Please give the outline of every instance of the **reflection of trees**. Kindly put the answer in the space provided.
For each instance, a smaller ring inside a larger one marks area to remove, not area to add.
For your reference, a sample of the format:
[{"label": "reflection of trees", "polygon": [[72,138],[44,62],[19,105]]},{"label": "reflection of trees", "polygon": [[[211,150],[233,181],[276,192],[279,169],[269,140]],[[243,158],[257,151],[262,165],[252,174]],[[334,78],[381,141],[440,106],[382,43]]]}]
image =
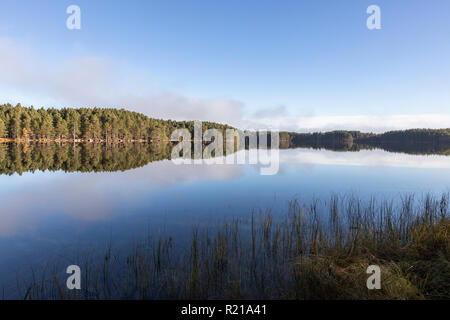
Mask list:
[{"label": "reflection of trees", "polygon": [[426,155],[434,155],[432,154],[441,155],[450,155],[450,145],[432,144],[434,143],[426,144],[410,144],[396,143],[388,142],[390,143],[384,142],[386,143],[378,143],[373,145],[384,150],[391,152],[405,153],[409,154]]},{"label": "reflection of trees", "polygon": [[444,141],[431,137],[427,139],[410,139],[406,137],[399,139],[373,137],[360,139],[344,139],[339,136],[318,137],[313,135],[306,135],[302,136],[296,136],[289,140],[280,141],[280,149],[295,148],[304,148],[323,149],[337,151],[350,151],[371,150],[376,148],[391,152],[395,152],[411,154],[425,154],[450,155],[450,142]]},{"label": "reflection of trees", "polygon": [[386,142],[382,143],[382,142],[351,143],[345,144],[315,143],[310,145],[305,143],[295,143],[291,142],[287,143],[280,144],[280,149],[295,148],[305,148],[322,149],[345,152],[355,152],[365,150],[381,149],[390,152],[423,155],[450,155],[450,146],[431,144],[409,144]]},{"label": "reflection of trees", "polygon": [[304,148],[325,149],[337,151],[358,151],[364,149],[372,149],[377,148],[392,152],[399,152],[411,154],[433,154],[450,155],[450,129],[411,129],[413,130],[396,131],[392,131],[381,134],[365,133],[357,131],[335,131],[320,133],[300,133],[284,132],[280,133],[280,148]]},{"label": "reflection of trees", "polygon": [[[123,171],[144,166],[151,162],[171,159],[171,155],[174,144],[169,142],[147,143],[127,143],[117,144],[95,143],[60,143],[52,142],[50,143],[0,143],[0,174],[5,174],[10,175],[17,173],[40,171],[56,171],[61,170],[65,172],[104,172]],[[191,148],[191,157],[194,158],[194,142],[188,142]],[[202,144],[202,157],[205,158],[203,152],[208,144]],[[214,150],[210,156],[216,157]],[[233,152],[239,150],[235,145]],[[226,146],[224,142],[223,146],[225,154]]]},{"label": "reflection of trees", "polygon": [[[152,162],[171,158],[173,143],[161,142],[159,143],[128,143],[120,144],[84,143],[0,143],[0,174],[8,174],[39,171],[54,171],[61,170],[67,172],[85,172],[122,171],[140,167]],[[358,151],[366,149],[370,150],[377,148],[392,152],[398,152],[410,154],[431,154],[450,155],[450,144],[433,140],[428,141],[422,140],[418,141],[401,139],[366,139],[362,140],[350,139],[342,135],[334,136],[323,136],[305,135],[294,139],[280,139],[280,149],[301,148],[326,149],[336,151]],[[233,152],[249,147],[246,142],[245,146],[233,146]],[[194,149],[194,142],[189,142],[192,152]],[[225,140],[223,146],[225,155],[227,149]],[[203,151],[207,144],[203,144]]]},{"label": "reflection of trees", "polygon": [[0,144],[0,174],[6,174],[10,175],[14,173],[33,172],[38,170],[43,171],[54,171],[61,170],[67,172],[87,172],[120,171],[141,167],[151,162],[170,158],[171,147],[170,144],[164,143],[148,144],[144,143],[134,143],[110,145],[89,143],[83,144],[59,144],[55,143],[37,144],[23,144],[10,143],[6,144]]}]

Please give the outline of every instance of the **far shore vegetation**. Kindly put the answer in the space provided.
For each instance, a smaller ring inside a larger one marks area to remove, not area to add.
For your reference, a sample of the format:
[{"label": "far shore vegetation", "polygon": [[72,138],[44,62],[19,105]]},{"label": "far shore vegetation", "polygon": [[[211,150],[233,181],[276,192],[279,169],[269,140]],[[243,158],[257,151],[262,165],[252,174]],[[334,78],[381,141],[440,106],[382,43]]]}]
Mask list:
[{"label": "far shore vegetation", "polygon": [[[292,202],[284,217],[274,216],[269,212],[255,212],[248,217],[232,219],[219,224],[215,227],[193,226],[190,242],[180,241],[169,236],[151,237],[130,245],[129,250],[116,250],[108,244],[105,251],[96,256],[78,254],[76,259],[71,261],[78,264],[82,271],[82,289],[71,291],[66,289],[64,272],[68,259],[47,264],[44,274],[33,274],[33,280],[18,282],[18,297],[25,299],[450,299],[450,227],[449,194],[436,197],[430,194],[416,199],[413,195],[405,195],[396,202],[372,198],[363,200],[353,195],[333,196],[327,201],[313,201],[309,203]],[[381,269],[381,289],[369,290],[365,284],[369,276],[366,272],[369,265],[378,265]]]},{"label": "far shore vegetation", "polygon": [[[0,106],[0,142],[100,142],[109,143],[169,141],[172,132],[176,129],[188,129],[193,135],[194,129],[194,122],[156,119],[148,117],[140,113],[128,111],[123,109],[103,108],[60,108],[36,109],[32,107],[24,107],[19,104],[15,106],[6,104]],[[343,130],[337,131],[313,133],[280,132],[280,142],[293,146],[322,147],[340,149],[346,148],[350,150],[355,145],[396,149],[420,148],[426,151],[437,149],[450,149],[450,128],[445,129],[415,129],[400,131],[392,131],[379,134]],[[218,129],[223,131],[234,128],[226,124],[211,122],[202,122],[203,131],[212,128]]]},{"label": "far shore vegetation", "polygon": [[[108,143],[131,142],[168,141],[172,132],[176,129],[186,128],[192,133],[194,129],[194,121],[180,121],[153,119],[142,114],[121,109],[103,108],[82,108],[78,109],[68,108],[57,109],[53,108],[46,109],[42,108],[38,109],[22,107],[19,103],[15,107],[8,105],[0,105],[0,138],[4,141],[36,141],[47,142],[51,141],[70,142],[104,142]],[[202,122],[203,130],[210,128],[225,130],[232,127],[227,125],[210,122]]]}]

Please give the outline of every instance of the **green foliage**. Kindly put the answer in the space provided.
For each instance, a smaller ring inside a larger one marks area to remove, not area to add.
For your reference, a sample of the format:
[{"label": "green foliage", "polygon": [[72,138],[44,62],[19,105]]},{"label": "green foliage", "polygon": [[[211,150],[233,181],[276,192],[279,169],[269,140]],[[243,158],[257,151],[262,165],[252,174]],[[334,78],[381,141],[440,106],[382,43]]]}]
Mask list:
[{"label": "green foliage", "polygon": [[0,138],[5,138],[7,135],[7,131],[6,126],[4,120],[0,119]]},{"label": "green foliage", "polygon": [[289,140],[295,142],[307,144],[324,144],[332,142],[338,143],[359,142],[359,143],[366,142],[397,141],[421,142],[438,141],[450,141],[450,129],[409,129],[411,130],[391,131],[380,134],[369,133],[365,133],[358,131],[348,131],[342,130],[326,132],[305,133],[287,132],[280,132],[280,139],[285,140]]},{"label": "green foliage", "polygon": [[358,131],[339,131],[308,133],[280,132],[280,148],[296,148],[300,147],[321,149],[322,148],[338,151],[358,151],[362,149],[369,149],[380,148],[388,151],[409,153],[414,154],[449,154],[450,150],[450,129],[413,129],[401,131],[390,131],[382,134],[366,133]]},{"label": "green foliage", "polygon": [[[173,143],[169,142],[140,143],[136,142],[111,144],[101,143],[83,143],[59,142],[37,142],[15,143],[0,143],[0,174],[10,175],[17,173],[20,175],[25,172],[46,171],[83,172],[123,171],[144,166],[153,161],[170,160]],[[203,145],[203,150],[207,146]],[[191,157],[195,156],[192,152]]]},{"label": "green foliage", "polygon": [[171,148],[169,143],[126,143],[110,145],[99,143],[52,143],[29,143],[24,144],[14,143],[4,143],[0,144],[0,174],[11,175],[15,173],[21,174],[25,172],[46,171],[83,172],[123,171],[144,166],[151,162],[166,159],[170,159],[171,153]]},{"label": "green foliage", "polygon": [[[5,137],[16,139],[27,138],[37,140],[45,139],[50,140],[75,140],[80,139],[92,141],[118,142],[125,141],[167,141],[174,130],[178,128],[187,128],[193,135],[194,129],[194,121],[180,121],[153,119],[142,114],[121,109],[103,108],[85,108],[75,109],[67,108],[57,109],[53,108],[45,109],[24,108],[19,104],[14,107],[10,104],[0,105],[0,120],[5,127],[4,132],[0,132]],[[210,122],[202,122],[203,130],[214,128],[224,131],[231,126]]]}]

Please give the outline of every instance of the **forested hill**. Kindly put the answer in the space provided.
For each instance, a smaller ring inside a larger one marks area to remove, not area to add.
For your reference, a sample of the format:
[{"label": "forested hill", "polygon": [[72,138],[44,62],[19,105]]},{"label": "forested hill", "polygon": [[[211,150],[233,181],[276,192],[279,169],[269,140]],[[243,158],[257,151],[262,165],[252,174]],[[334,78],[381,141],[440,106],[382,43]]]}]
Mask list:
[{"label": "forested hill", "polygon": [[[38,109],[23,107],[19,104],[15,106],[7,104],[0,106],[0,139],[13,139],[18,140],[22,139],[39,140],[73,140],[96,141],[134,141],[141,140],[150,141],[167,140],[174,129],[181,128],[186,128],[193,134],[194,121],[177,121],[156,119],[150,118],[142,114],[121,109],[87,108],[74,109],[68,108],[58,109],[52,108],[46,109],[42,108]],[[214,128],[221,130],[233,127],[217,123],[209,122],[202,122],[203,130]]]}]

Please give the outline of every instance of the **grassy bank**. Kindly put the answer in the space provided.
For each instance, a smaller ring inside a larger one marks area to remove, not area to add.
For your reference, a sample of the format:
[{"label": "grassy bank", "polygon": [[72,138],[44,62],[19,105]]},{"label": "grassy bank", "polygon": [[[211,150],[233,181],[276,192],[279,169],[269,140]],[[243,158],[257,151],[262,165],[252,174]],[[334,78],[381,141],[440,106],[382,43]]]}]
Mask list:
[{"label": "grassy bank", "polygon": [[[237,219],[226,222],[214,228],[193,227],[190,243],[178,243],[172,238],[147,239],[134,246],[124,255],[109,248],[100,259],[84,257],[72,263],[80,265],[82,272],[82,290],[69,292],[65,287],[66,276],[56,275],[56,270],[64,270],[63,265],[53,267],[54,272],[21,288],[22,296],[28,299],[205,299],[450,299],[450,234],[449,195],[436,198],[429,195],[418,199],[406,195],[396,205],[392,201],[362,200],[352,196],[334,196],[328,201],[317,201],[307,204],[292,202],[289,210],[283,218],[276,218],[267,212],[255,212],[247,219]],[[381,271],[381,290],[368,290],[366,286],[368,265],[380,265]]]}]

